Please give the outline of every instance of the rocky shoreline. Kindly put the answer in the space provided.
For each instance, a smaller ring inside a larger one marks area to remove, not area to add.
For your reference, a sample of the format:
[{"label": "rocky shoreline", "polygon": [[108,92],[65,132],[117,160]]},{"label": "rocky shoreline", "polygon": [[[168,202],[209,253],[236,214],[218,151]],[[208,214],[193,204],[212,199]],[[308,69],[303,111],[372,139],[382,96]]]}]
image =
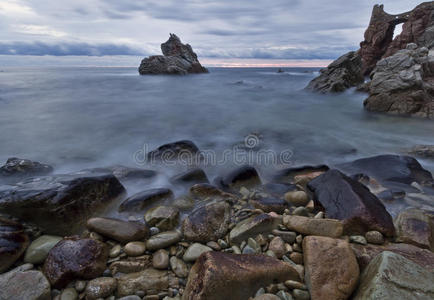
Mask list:
[{"label": "rocky shoreline", "polygon": [[[434,181],[431,173],[424,169],[416,159],[408,156],[380,155],[333,166],[305,166],[281,170],[270,178],[263,178],[254,167],[244,166],[214,180],[212,184],[203,170],[196,168],[174,177],[172,182],[187,187],[186,194],[176,195],[168,188],[146,190],[127,197],[123,184],[131,180],[140,182],[154,178],[155,171],[122,167],[89,170],[67,175],[53,175],[51,167],[27,160],[13,158],[0,168],[0,177],[4,184],[0,191],[0,299],[121,299],[125,300],[154,299],[255,299],[259,300],[350,299],[372,299],[380,295],[385,299],[432,299],[434,275]],[[183,141],[158,148],[182,151],[183,146],[200,151],[192,142]],[[104,209],[117,207],[127,217],[120,219],[105,217]],[[396,214],[392,216],[389,211],[393,207]],[[158,149],[151,153],[159,156]]]}]

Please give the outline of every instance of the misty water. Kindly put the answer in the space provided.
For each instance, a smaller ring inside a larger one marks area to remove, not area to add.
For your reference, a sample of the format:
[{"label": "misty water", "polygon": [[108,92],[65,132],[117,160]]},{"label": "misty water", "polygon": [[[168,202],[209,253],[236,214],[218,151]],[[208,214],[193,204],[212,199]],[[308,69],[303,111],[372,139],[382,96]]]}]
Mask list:
[{"label": "misty water", "polygon": [[[283,164],[256,164],[261,173],[265,176],[277,168],[306,164],[334,164],[372,155],[390,153],[400,153],[417,144],[433,144],[433,123],[425,120],[367,113],[363,109],[364,94],[353,91],[338,95],[322,95],[310,93],[302,90],[317,73],[318,69],[285,68],[285,73],[277,73],[277,69],[251,68],[211,68],[209,74],[185,76],[139,76],[136,68],[80,67],[4,67],[0,73],[0,161],[4,162],[9,157],[26,158],[54,165],[56,173],[67,173],[89,168],[110,166],[120,164],[128,166],[156,169],[155,165],[149,166],[137,162],[137,153],[151,150],[163,144],[185,139],[192,140],[201,150],[215,151],[217,156],[229,149],[242,145],[246,136],[253,134],[259,138],[259,149],[272,151],[278,154],[284,152],[291,153],[290,159]],[[129,194],[146,188],[168,186],[166,178],[181,170],[164,166],[163,176],[146,184],[129,188]],[[217,165],[210,164],[202,166],[206,171],[210,179],[235,167],[235,163],[229,155],[228,160]],[[419,160],[425,168],[434,171],[434,166],[429,160]]]}]

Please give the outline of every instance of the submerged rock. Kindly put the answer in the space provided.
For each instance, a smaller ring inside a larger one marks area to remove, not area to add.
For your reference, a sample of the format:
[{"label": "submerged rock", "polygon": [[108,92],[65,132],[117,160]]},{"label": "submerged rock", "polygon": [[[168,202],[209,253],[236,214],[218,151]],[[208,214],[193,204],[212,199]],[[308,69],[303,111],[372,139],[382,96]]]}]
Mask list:
[{"label": "submerged rock", "polygon": [[209,183],[209,181],[205,173],[202,169],[198,168],[196,168],[184,172],[173,177],[169,180],[174,184],[178,184],[185,185],[192,184],[205,183]]},{"label": "submerged rock", "polygon": [[51,166],[37,162],[32,161],[27,159],[13,158],[9,158],[6,163],[6,164],[0,167],[0,179],[4,179],[8,181],[13,180],[17,181],[23,179],[27,177],[36,176],[46,175],[52,172],[54,170]]},{"label": "submerged rock", "polygon": [[299,276],[296,270],[288,264],[271,257],[264,255],[238,255],[219,252],[208,252],[201,255],[192,268],[189,275],[187,285],[182,299],[213,300],[223,299],[232,300],[247,299],[255,295],[256,291],[260,288],[276,282],[283,282],[286,280],[300,280]]},{"label": "submerged rock", "polygon": [[152,74],[172,74],[185,75],[191,73],[206,73],[209,71],[204,67],[202,66],[198,60],[196,53],[193,52],[192,47],[188,44],[182,44],[181,40],[174,34],[170,34],[169,40],[161,45],[161,48],[163,55],[151,56],[142,60],[138,70],[141,75]]},{"label": "submerged rock", "polygon": [[200,150],[192,141],[188,140],[182,140],[171,143],[165,144],[160,146],[156,149],[151,151],[147,154],[147,158],[150,163],[176,161],[181,159],[184,160],[189,160],[186,162],[190,162],[194,163],[195,161],[200,159]]},{"label": "submerged rock", "polygon": [[29,244],[29,239],[28,235],[24,231],[24,229],[22,225],[10,220],[0,218],[0,273],[4,272],[10,267],[19,259],[26,249]]},{"label": "submerged rock", "polygon": [[35,224],[41,228],[46,234],[62,235],[62,236],[75,233],[83,226],[87,219],[99,211],[106,209],[115,199],[123,194],[125,190],[121,183],[112,175],[89,177],[61,176],[45,177],[28,180],[15,186],[11,190],[0,191],[0,211]]},{"label": "submerged rock", "polygon": [[230,172],[219,182],[222,187],[233,191],[237,191],[243,186],[248,188],[257,186],[261,184],[261,180],[257,171],[254,167],[250,166],[243,166]]}]

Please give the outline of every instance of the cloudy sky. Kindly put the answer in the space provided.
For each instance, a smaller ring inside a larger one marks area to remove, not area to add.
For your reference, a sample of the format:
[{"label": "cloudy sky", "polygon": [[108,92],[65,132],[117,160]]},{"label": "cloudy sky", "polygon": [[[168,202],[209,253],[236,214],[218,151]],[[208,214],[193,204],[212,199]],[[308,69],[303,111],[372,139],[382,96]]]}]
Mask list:
[{"label": "cloudy sky", "polygon": [[[169,32],[175,32],[183,41],[191,44],[200,57],[209,57],[218,59],[237,58],[264,59],[333,59],[351,49],[357,49],[369,20],[372,7],[377,1],[365,0],[269,0],[265,1],[255,0],[186,0],[76,0],[72,1],[46,0],[0,0],[0,55],[16,54],[21,55],[147,55],[160,53],[159,44],[167,40]],[[411,9],[421,2],[410,0],[384,0],[385,8],[388,13],[400,13]]]}]

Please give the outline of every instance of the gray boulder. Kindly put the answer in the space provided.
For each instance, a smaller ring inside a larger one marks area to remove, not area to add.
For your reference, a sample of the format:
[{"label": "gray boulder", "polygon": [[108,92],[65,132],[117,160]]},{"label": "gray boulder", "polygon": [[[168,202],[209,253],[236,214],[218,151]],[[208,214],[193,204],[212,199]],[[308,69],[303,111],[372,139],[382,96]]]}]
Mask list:
[{"label": "gray boulder", "polygon": [[181,40],[174,34],[170,34],[169,40],[161,45],[162,55],[151,56],[142,60],[138,70],[141,75],[152,74],[170,74],[185,75],[191,73],[206,73],[209,71],[204,67],[202,66],[198,60],[196,53],[193,52],[192,47],[188,44],[182,44]]}]

